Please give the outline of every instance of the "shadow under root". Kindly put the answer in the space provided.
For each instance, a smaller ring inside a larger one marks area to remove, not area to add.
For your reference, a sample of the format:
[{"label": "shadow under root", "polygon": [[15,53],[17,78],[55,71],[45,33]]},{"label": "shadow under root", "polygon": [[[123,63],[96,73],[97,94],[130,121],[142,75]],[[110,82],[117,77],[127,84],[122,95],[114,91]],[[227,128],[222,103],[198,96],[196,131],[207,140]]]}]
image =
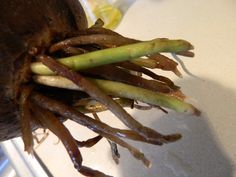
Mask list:
[{"label": "shadow under root", "polygon": [[[233,163],[223,150],[224,144],[220,143],[217,131],[214,127],[216,125],[221,126],[220,130],[222,130],[234,122],[230,122],[236,114],[234,106],[236,99],[236,92],[224,87],[219,84],[209,80],[204,80],[195,78],[184,79],[176,84],[181,86],[184,93],[197,101],[196,106],[200,108],[203,113],[200,117],[182,115],[170,111],[169,114],[165,114],[158,110],[144,111],[136,111],[133,116],[139,121],[145,125],[165,134],[180,133],[184,136],[180,141],[162,146],[157,146],[134,142],[130,143],[142,151],[152,162],[152,167],[149,169],[145,168],[142,163],[133,158],[127,151],[122,148],[119,148],[121,155],[120,163],[118,167],[121,171],[122,177],[142,177],[146,176],[151,177],[232,177],[234,172]],[[222,119],[229,120],[222,125]],[[233,133],[232,133],[228,135],[233,137]],[[212,124],[214,121],[214,126]]]}]

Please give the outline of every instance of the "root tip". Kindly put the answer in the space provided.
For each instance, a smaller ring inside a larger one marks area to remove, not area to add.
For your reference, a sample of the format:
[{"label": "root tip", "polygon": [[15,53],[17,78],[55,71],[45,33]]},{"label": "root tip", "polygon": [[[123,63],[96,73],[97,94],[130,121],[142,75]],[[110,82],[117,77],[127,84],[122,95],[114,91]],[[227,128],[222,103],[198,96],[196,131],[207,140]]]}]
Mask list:
[{"label": "root tip", "polygon": [[177,141],[182,138],[182,135],[180,134],[174,134],[170,135],[167,135],[163,138],[165,139],[167,143],[169,143]]},{"label": "root tip", "polygon": [[152,163],[147,159],[144,159],[144,163],[147,168],[151,168],[152,167]]},{"label": "root tip", "polygon": [[173,69],[174,74],[176,74],[179,78],[183,78],[183,76],[181,72],[180,72],[176,67],[174,71]]},{"label": "root tip", "polygon": [[194,112],[194,115],[199,116],[201,115],[201,111],[194,107],[193,112],[194,110],[193,114]]},{"label": "root tip", "polygon": [[190,50],[193,50],[194,48],[194,47],[191,43],[190,45]]},{"label": "root tip", "polygon": [[34,151],[33,146],[29,147],[25,147],[24,151],[25,151],[30,155],[34,155]]},{"label": "root tip", "polygon": [[192,105],[190,103],[190,107],[184,112],[190,115],[200,116],[201,115],[201,111]]}]

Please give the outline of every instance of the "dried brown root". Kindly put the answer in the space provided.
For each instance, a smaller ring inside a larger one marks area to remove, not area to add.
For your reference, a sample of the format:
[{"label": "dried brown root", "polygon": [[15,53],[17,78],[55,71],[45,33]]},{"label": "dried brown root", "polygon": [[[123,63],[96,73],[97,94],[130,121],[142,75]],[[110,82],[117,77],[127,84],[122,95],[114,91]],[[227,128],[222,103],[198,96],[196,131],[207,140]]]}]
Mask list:
[{"label": "dried brown root", "polygon": [[178,98],[182,100],[184,100],[186,97],[181,91],[179,86],[176,86],[169,78],[162,76],[158,75],[155,73],[143,67],[130,62],[124,62],[116,64],[116,65],[126,69],[136,71],[144,74],[154,79],[164,83],[173,90],[169,94]]},{"label": "dried brown root", "polygon": [[95,44],[101,47],[102,48],[107,48],[120,46],[122,45],[136,43],[140,41],[138,40],[137,40],[125,37],[113,31],[102,27],[102,23],[98,22],[98,23],[91,27],[84,30],[78,32],[77,34],[72,35],[77,37],[72,37],[54,44],[49,48],[50,53],[52,53],[63,49],[67,47],[80,46]]},{"label": "dried brown root", "polygon": [[176,90],[180,88],[174,84],[169,78],[159,75],[158,75],[155,73],[143,67],[130,62],[123,62],[121,63],[117,63],[116,65],[126,69],[139,72],[144,74],[154,79],[162,82],[166,84],[174,90]]},{"label": "dried brown root", "polygon": [[66,47],[62,49],[65,54],[69,55],[69,56],[82,54],[87,53],[87,50],[82,48],[74,47]]},{"label": "dried brown root", "polygon": [[[120,137],[135,139],[141,141],[143,141],[139,138],[144,138],[132,131],[128,130],[123,130],[111,128],[111,127],[99,121],[93,119],[73,109],[73,108],[62,103],[46,97],[38,93],[34,93],[31,95],[31,99],[37,103],[40,106],[51,111],[56,113],[61,116],[72,120],[78,123],[87,127],[93,131],[106,138],[107,138],[112,141],[129,150],[132,155],[136,158],[142,161],[146,166],[150,166],[150,163],[146,158],[143,153],[142,153],[138,150],[119,138]],[[172,142],[177,140],[182,136],[178,134],[173,134],[175,135],[164,135],[166,136],[160,135],[166,140],[163,142]],[[153,144],[161,145],[163,143],[159,139],[153,140],[152,141],[148,139],[146,139],[145,142]]]},{"label": "dried brown root", "polygon": [[115,47],[127,44],[135,43],[139,41],[136,40],[127,38],[121,36],[102,34],[92,34],[88,35],[81,35],[77,37],[70,38],[55,44],[50,47],[50,53],[52,53],[65,48],[65,47],[72,46],[79,46],[83,45],[96,44],[103,48],[108,48]]},{"label": "dried brown root", "polygon": [[179,134],[167,135],[159,135],[164,139],[166,139],[162,142],[161,143],[159,139],[147,138],[146,139],[137,133],[131,130],[125,130],[114,128],[113,128],[102,122],[97,120],[95,120],[84,114],[79,112],[73,108],[62,103],[44,96],[38,93],[33,93],[31,97],[34,100],[42,107],[56,113],[61,115],[61,116],[72,120],[82,125],[87,127],[93,131],[98,133],[99,132],[104,132],[108,134],[110,134],[116,137],[127,138],[133,140],[140,141],[152,144],[161,145],[164,143],[168,143],[167,139],[168,140],[171,135],[172,139],[172,140],[168,142],[173,142],[177,140],[181,137]]},{"label": "dried brown root", "polygon": [[46,97],[38,93],[33,93],[31,96],[32,101],[34,102],[41,107],[45,109],[47,109],[58,114],[63,117],[68,118],[78,123],[87,127],[93,131],[110,140],[116,143],[129,150],[132,155],[139,160],[143,161],[143,163],[147,166],[151,165],[150,164],[150,163],[146,158],[143,153],[142,153],[138,150],[130,145],[124,141],[118,138],[117,132],[105,124],[99,121],[97,121],[83,114],[64,104]]},{"label": "dried brown root", "polygon": [[66,127],[57,119],[53,113],[48,111],[49,110],[44,109],[37,105],[38,104],[34,102],[34,104],[32,104],[32,108],[35,114],[35,118],[45,127],[47,128],[52,132],[61,140],[65,147],[76,169],[80,170],[82,163],[82,157],[80,152],[78,149],[77,143],[76,142]]},{"label": "dried brown root", "polygon": [[85,176],[92,177],[113,177],[111,176],[107,175],[97,170],[95,170],[85,166],[82,166],[79,172],[83,175]]},{"label": "dried brown root", "polygon": [[29,106],[29,97],[32,91],[33,87],[28,86],[26,87],[22,87],[21,95],[20,100],[20,114],[21,120],[20,118],[21,127],[22,137],[24,144],[24,150],[31,154],[33,153],[33,147],[34,145],[32,132],[31,123],[32,122],[31,117],[32,117],[31,114]]},{"label": "dried brown root", "polygon": [[[82,165],[82,156],[78,148],[78,143],[72,136],[68,130],[59,120],[53,113],[45,109],[44,109],[37,105],[37,102],[33,102],[32,105],[33,110],[36,116],[35,117],[43,126],[48,128],[51,131],[58,137],[59,137],[62,142],[64,145],[73,163],[75,168],[82,174],[87,176],[102,177],[108,177],[108,176],[101,172]],[[91,144],[91,140],[85,143],[81,143],[85,146],[89,146],[94,144],[94,142],[93,142]],[[99,141],[96,137],[96,140],[94,138],[92,141],[97,141],[95,142]]]},{"label": "dried brown root", "polygon": [[178,52],[175,54],[188,57],[194,57],[194,53],[190,51],[185,51],[181,52]]},{"label": "dried brown root", "polygon": [[154,59],[156,60],[158,65],[157,68],[167,71],[171,71],[175,73],[177,76],[182,77],[182,76],[178,69],[177,68],[178,63],[176,63],[176,62],[161,54],[157,54],[149,56],[149,58]]},{"label": "dried brown root", "polygon": [[129,73],[125,70],[117,67],[113,65],[105,65],[103,66],[97,67],[82,71],[84,72],[82,73],[91,74],[95,76],[99,76],[105,79],[110,80],[121,82],[136,86],[148,89],[154,91],[165,93],[169,93],[174,91],[166,84],[160,81],[156,80],[148,80],[138,76],[133,75]]},{"label": "dried brown root", "polygon": [[79,148],[84,147],[89,148],[93,146],[100,141],[103,137],[99,135],[95,137],[87,140],[85,141],[80,141],[76,140],[76,142]]}]

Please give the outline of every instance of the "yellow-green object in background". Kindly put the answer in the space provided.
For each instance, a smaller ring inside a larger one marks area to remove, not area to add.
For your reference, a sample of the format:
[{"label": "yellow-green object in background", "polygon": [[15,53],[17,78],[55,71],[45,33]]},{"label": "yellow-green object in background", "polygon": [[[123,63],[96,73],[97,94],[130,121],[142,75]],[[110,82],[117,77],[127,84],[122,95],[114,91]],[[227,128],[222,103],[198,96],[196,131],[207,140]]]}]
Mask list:
[{"label": "yellow-green object in background", "polygon": [[113,5],[107,0],[80,0],[80,1],[84,8],[86,12],[87,17],[89,24],[89,26],[93,25],[98,18],[102,19],[103,20],[105,24],[104,25],[105,28],[113,29],[117,27],[122,18],[122,14],[120,10]]}]

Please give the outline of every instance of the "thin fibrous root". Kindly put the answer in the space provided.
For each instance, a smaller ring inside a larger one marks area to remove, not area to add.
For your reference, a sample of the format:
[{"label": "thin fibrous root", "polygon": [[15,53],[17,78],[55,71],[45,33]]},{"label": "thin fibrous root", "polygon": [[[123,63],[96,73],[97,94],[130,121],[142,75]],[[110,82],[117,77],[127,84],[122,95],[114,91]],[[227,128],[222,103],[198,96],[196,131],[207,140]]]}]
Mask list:
[{"label": "thin fibrous root", "polygon": [[[113,142],[108,139],[107,138],[107,142],[109,143],[111,149],[112,157],[115,163],[118,164],[119,164],[119,160],[120,156],[118,149],[117,144]],[[92,113],[94,118],[99,121],[101,121],[99,117],[96,113]]]}]

